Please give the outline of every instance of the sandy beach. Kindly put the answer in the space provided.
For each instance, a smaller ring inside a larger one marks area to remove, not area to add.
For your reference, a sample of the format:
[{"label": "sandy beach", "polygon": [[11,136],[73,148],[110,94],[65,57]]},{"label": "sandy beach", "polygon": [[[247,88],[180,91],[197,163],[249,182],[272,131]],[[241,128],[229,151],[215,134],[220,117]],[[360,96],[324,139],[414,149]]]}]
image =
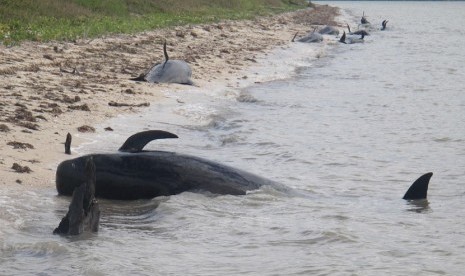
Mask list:
[{"label": "sandy beach", "polygon": [[55,170],[58,163],[73,156],[64,154],[64,142],[68,132],[73,136],[73,147],[81,143],[75,134],[85,131],[92,131],[93,126],[122,113],[144,112],[145,107],[166,97],[163,91],[173,91],[187,89],[184,85],[142,83],[128,80],[146,71],[155,63],[163,60],[162,43],[167,39],[169,58],[186,60],[192,68],[194,84],[201,89],[207,89],[211,84],[230,85],[244,77],[244,70],[257,62],[257,58],[278,47],[286,47],[296,32],[303,34],[323,25],[336,25],[335,19],[339,9],[325,5],[309,9],[245,21],[225,21],[213,24],[175,27],[130,35],[120,35],[66,42],[51,42],[47,43],[25,42],[19,47],[8,48],[0,45],[0,91],[1,95],[0,108],[0,161],[1,185],[5,187],[23,186],[54,187]]}]

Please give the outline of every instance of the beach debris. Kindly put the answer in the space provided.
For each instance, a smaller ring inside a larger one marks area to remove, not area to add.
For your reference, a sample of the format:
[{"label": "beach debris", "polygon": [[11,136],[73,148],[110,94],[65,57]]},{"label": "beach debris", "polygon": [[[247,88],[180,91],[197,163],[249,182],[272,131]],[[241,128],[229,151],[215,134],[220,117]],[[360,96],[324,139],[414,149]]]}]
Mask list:
[{"label": "beach debris", "polygon": [[13,146],[13,149],[34,149],[34,146],[32,144],[20,142],[14,141],[10,141],[12,142],[8,142],[7,145]]},{"label": "beach debris", "polygon": [[0,124],[0,132],[9,132],[10,130],[10,129],[7,125],[3,124]]},{"label": "beach debris", "polygon": [[44,58],[50,60],[54,61],[52,60],[54,60],[54,56],[53,58],[52,56],[48,54],[44,54],[43,57]]},{"label": "beach debris", "polygon": [[82,184],[74,189],[68,211],[64,218],[60,222],[57,228],[54,229],[53,234],[66,235],[79,235],[85,232],[98,232],[100,216],[99,204],[95,198],[96,169],[92,157],[88,157],[86,161],[85,169],[86,179]]},{"label": "beach debris", "polygon": [[74,110],[89,111],[90,111],[90,109],[88,105],[87,104],[84,104],[80,105],[72,105],[68,106],[68,109]]},{"label": "beach debris", "polygon": [[82,133],[89,132],[95,132],[95,128],[91,126],[85,125],[79,127],[76,129],[80,132],[84,132]]},{"label": "beach debris", "polygon": [[71,70],[67,70],[63,68],[60,67],[60,72],[65,73],[76,75],[79,75],[80,74],[76,67],[73,68],[71,72]]},{"label": "beach debris", "polygon": [[113,128],[109,127],[104,128],[105,131],[113,131]]},{"label": "beach debris", "polygon": [[65,144],[65,154],[71,154],[71,145],[72,137],[70,133],[67,133]]},{"label": "beach debris", "polygon": [[119,103],[114,101],[110,101],[108,104],[109,106],[118,107],[146,107],[150,106],[150,103],[148,102],[137,104]]},{"label": "beach debris", "polygon": [[35,130],[39,130],[39,126],[40,125],[29,122],[16,122],[16,126],[17,125],[21,127],[24,127],[28,129]]},{"label": "beach debris", "polygon": [[22,166],[17,163],[13,163],[12,168],[15,172],[20,173],[29,173],[33,171],[27,166]]}]

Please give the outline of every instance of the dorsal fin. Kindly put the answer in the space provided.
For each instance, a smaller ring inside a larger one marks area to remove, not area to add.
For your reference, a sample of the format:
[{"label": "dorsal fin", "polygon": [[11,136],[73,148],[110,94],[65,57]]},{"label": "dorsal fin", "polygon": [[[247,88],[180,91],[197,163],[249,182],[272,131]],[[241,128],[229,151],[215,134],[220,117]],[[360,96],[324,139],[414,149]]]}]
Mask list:
[{"label": "dorsal fin", "polygon": [[166,40],[164,42],[163,49],[165,60],[165,61],[162,68],[164,68],[169,59],[169,58],[166,48],[167,43]]},{"label": "dorsal fin", "polygon": [[343,43],[347,43],[345,42],[346,38],[346,34],[344,30],[343,34],[340,39],[339,42]]},{"label": "dorsal fin", "polygon": [[178,136],[172,133],[160,130],[148,130],[150,131],[145,131],[137,133],[129,137],[125,142],[120,148],[119,151],[124,152],[129,152],[133,153],[142,151],[146,144],[154,140],[159,139],[174,138],[178,138]]},{"label": "dorsal fin", "polygon": [[416,180],[410,187],[402,199],[411,200],[427,199],[427,194],[429,182],[433,174],[434,173],[430,172],[423,175]]}]

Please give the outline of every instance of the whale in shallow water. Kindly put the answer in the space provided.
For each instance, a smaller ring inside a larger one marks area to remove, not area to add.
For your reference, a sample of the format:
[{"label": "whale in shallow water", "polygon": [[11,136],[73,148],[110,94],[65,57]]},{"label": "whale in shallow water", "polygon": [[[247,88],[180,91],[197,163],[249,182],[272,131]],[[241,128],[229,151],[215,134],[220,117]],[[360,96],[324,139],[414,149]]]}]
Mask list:
[{"label": "whale in shallow water", "polygon": [[165,151],[143,151],[144,146],[151,141],[156,139],[177,138],[175,134],[158,130],[152,130],[138,133],[128,138],[120,149],[118,153],[102,154],[92,154],[65,161],[59,164],[56,173],[56,187],[59,195],[72,195],[74,188],[80,186],[85,180],[85,166],[87,158],[92,157],[96,168],[96,178],[95,193],[96,197],[127,200],[142,199],[178,194],[187,191],[203,191],[218,194],[245,195],[248,191],[257,189],[264,185],[271,185],[275,188],[286,189],[277,183],[250,173],[212,161],[193,156]]},{"label": "whale in shallow water", "polygon": [[351,36],[347,36],[344,30],[343,34],[339,40],[340,43],[349,44],[360,43],[364,43],[364,40],[365,34],[362,33],[360,37]]},{"label": "whale in shallow water", "polygon": [[410,187],[405,194],[403,198],[403,199],[408,200],[422,200],[427,198],[427,194],[429,183],[430,180],[433,174],[434,173],[430,172],[423,175],[416,180]]},{"label": "whale in shallow water", "polygon": [[385,30],[387,27],[388,20],[383,20],[382,22],[382,26],[381,30]]}]

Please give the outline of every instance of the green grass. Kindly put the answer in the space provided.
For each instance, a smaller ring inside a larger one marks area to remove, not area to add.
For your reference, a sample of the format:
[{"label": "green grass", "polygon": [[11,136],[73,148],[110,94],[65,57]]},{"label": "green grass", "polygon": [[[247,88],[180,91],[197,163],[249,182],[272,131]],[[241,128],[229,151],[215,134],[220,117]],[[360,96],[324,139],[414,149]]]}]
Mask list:
[{"label": "green grass", "polygon": [[214,22],[223,19],[245,19],[260,15],[282,12],[302,8],[308,5],[305,0],[0,0],[0,41],[5,44],[14,44],[26,40],[39,41],[62,40],[69,40],[94,37],[112,33],[132,33],[152,29],[178,25]]}]

